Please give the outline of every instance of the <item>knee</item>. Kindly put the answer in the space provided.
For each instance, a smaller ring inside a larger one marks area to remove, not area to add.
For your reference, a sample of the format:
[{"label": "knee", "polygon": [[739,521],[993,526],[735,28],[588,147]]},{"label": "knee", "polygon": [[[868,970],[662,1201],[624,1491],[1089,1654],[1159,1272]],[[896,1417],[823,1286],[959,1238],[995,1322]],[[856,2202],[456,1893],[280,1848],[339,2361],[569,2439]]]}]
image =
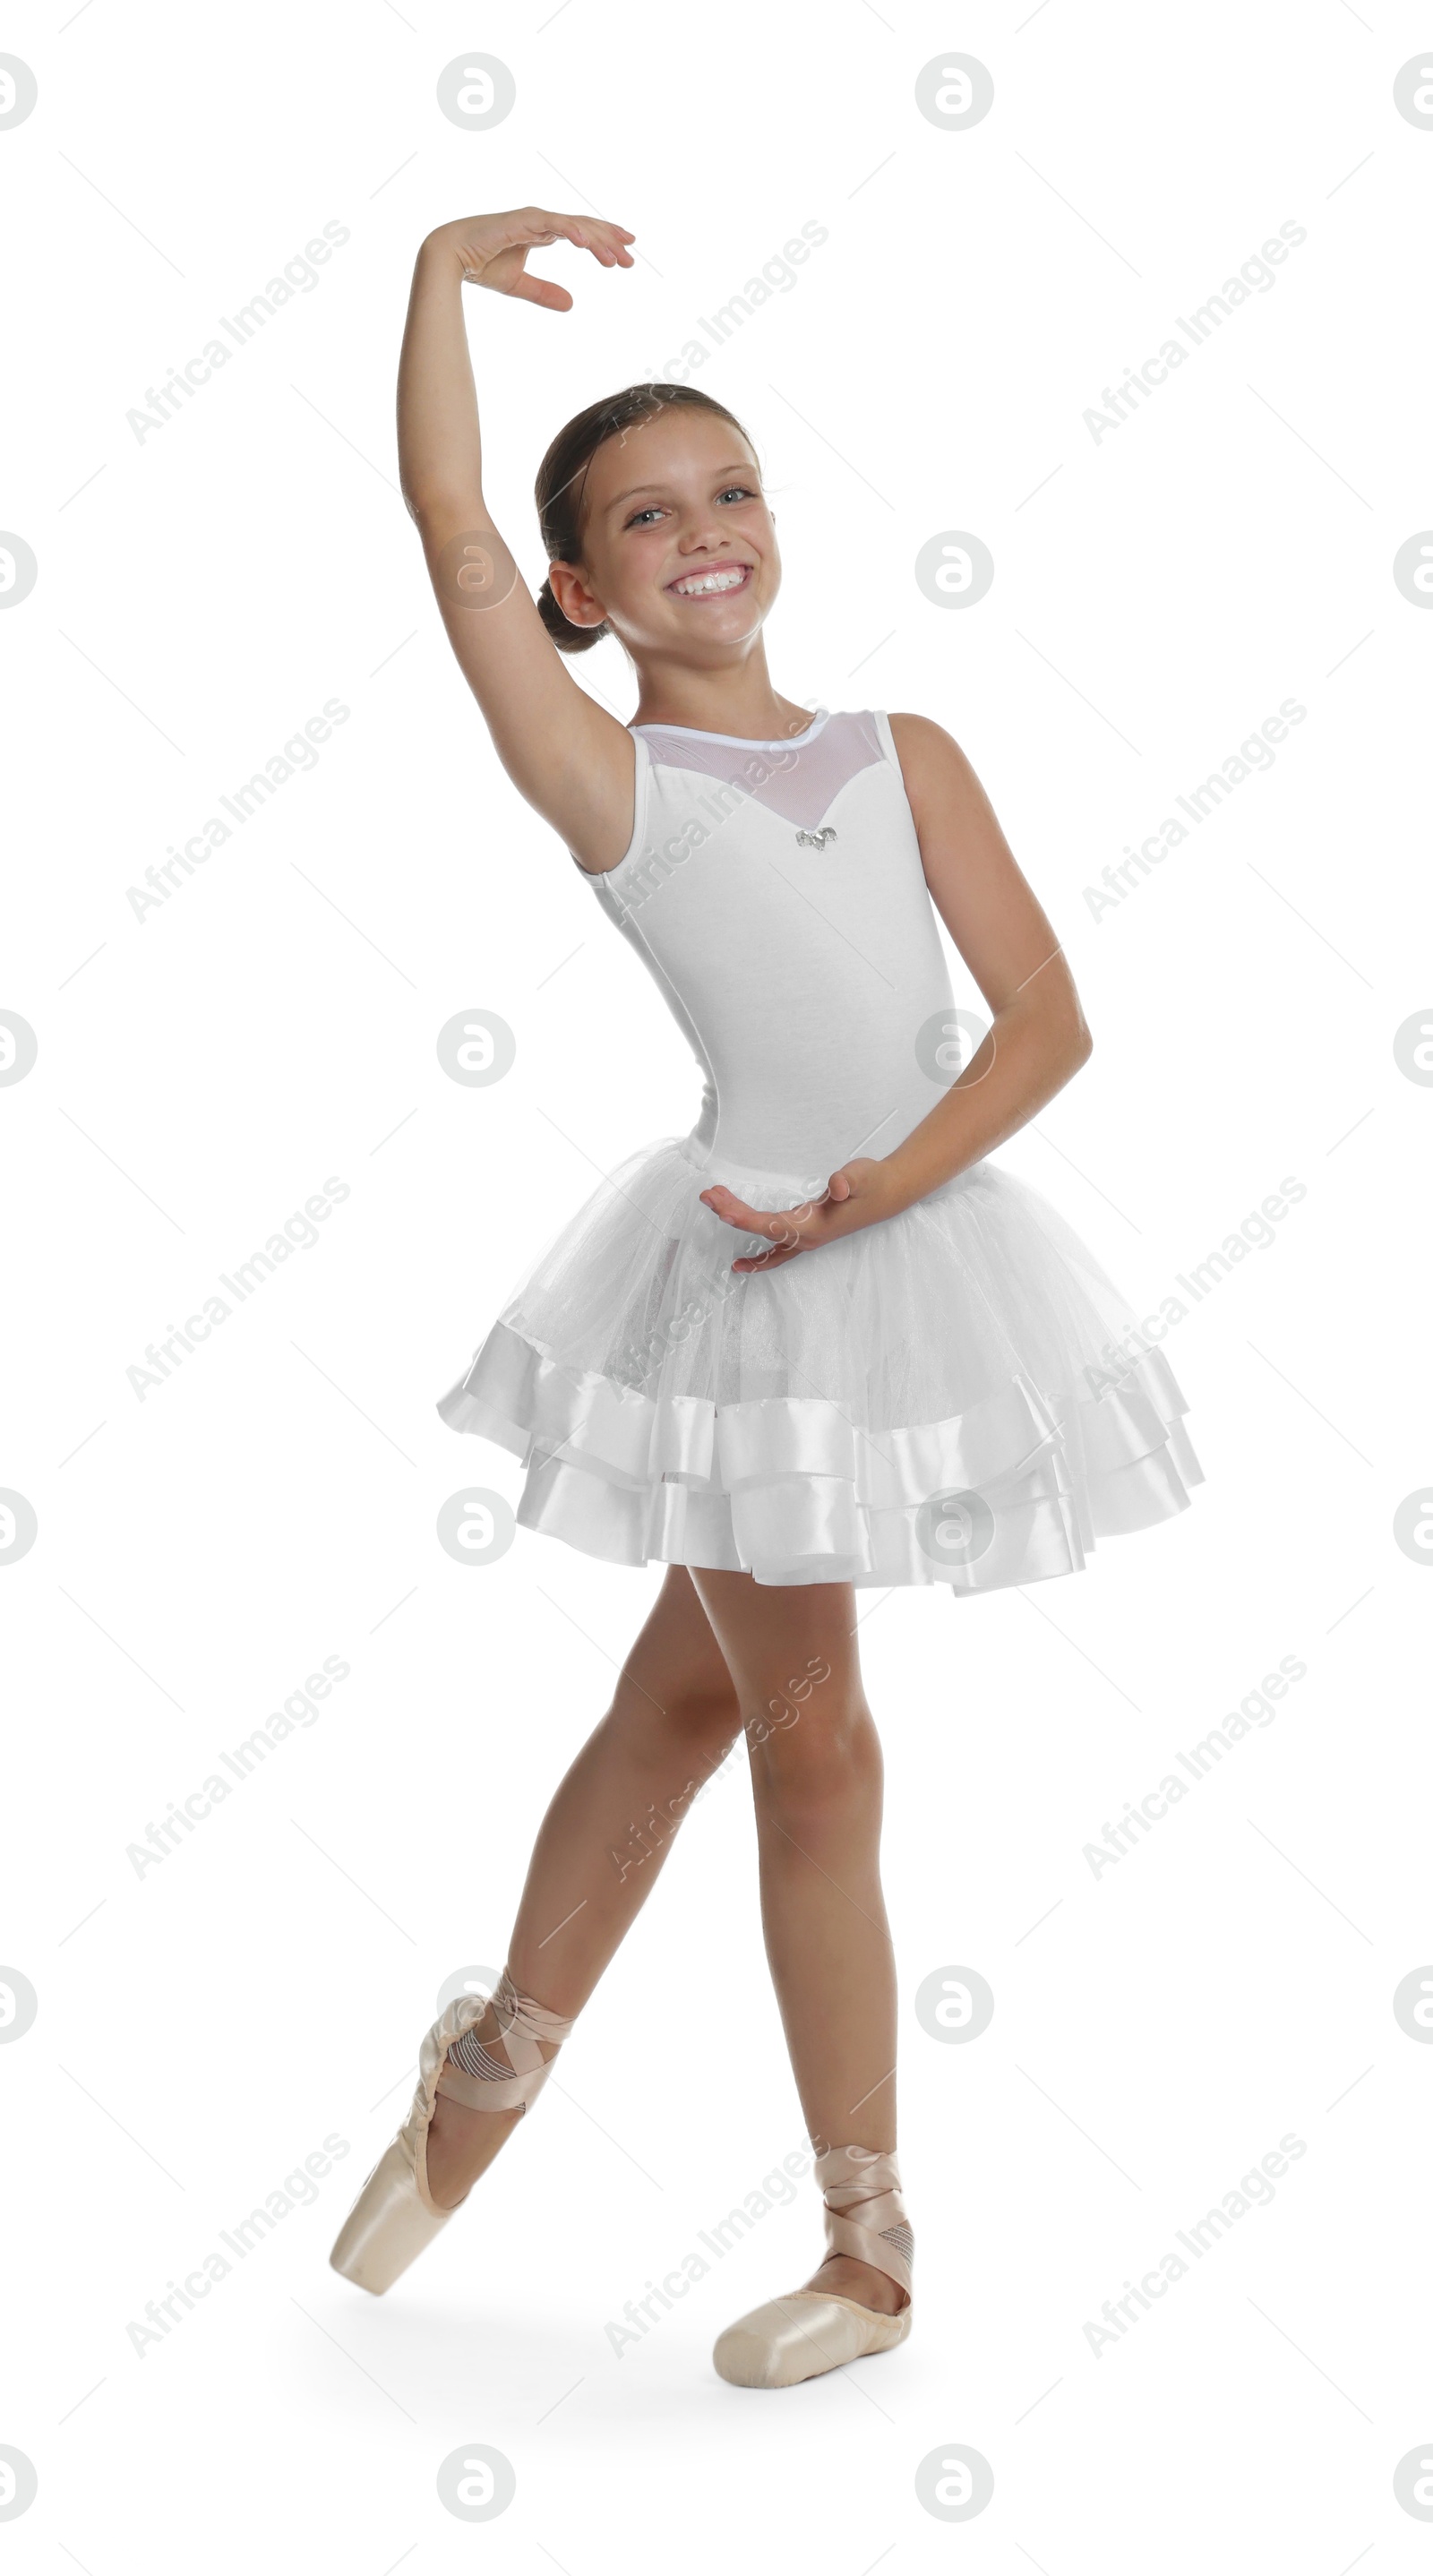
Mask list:
[{"label": "knee", "polygon": [[793,1832],[847,1817],[851,1811],[880,1806],[882,1765],[879,1741],[865,1697],[857,1691],[835,1704],[803,1707],[778,1722],[768,1713],[746,1722],[758,1808]]},{"label": "knee", "polygon": [[670,1741],[706,1754],[725,1751],[740,1733],[742,1721],[739,1699],[733,1687],[688,1690],[668,1703],[664,1721]]},{"label": "knee", "polygon": [[734,1689],[704,1683],[669,1692],[660,1705],[652,1697],[624,1680],[613,1700],[610,1716],[616,1722],[628,1721],[628,1734],[639,1743],[643,1758],[662,1771],[669,1770],[674,1757],[708,1766],[723,1754],[741,1731],[740,1705]]}]

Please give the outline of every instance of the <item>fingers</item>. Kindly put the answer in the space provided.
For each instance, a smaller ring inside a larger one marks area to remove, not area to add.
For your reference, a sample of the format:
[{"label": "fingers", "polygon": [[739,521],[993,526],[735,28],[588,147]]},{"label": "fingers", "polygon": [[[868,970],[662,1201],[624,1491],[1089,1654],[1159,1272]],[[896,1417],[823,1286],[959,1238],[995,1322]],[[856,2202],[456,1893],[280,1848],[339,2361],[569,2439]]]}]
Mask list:
[{"label": "fingers", "polygon": [[582,246],[586,247],[606,265],[635,265],[631,254],[625,245],[636,237],[615,226],[592,224],[581,229]]},{"label": "fingers", "polygon": [[800,1237],[787,1228],[780,1228],[782,1222],[775,1218],[771,1221],[772,1241],[762,1252],[743,1254],[733,1261],[731,1268],[736,1271],[751,1273],[771,1270],[796,1257],[805,1247]]},{"label": "fingers", "polygon": [[525,228],[525,238],[536,246],[561,238],[587,249],[605,265],[634,265],[630,252],[625,246],[636,237],[624,228],[601,219],[559,216],[546,211],[533,209],[534,222]]},{"label": "fingers", "polygon": [[616,263],[629,266],[634,264],[628,245],[635,239],[635,235],[624,228],[600,219],[589,220],[573,219],[585,245]]},{"label": "fingers", "polygon": [[[635,265],[623,244],[635,237],[614,226],[599,222],[545,215],[524,230],[522,251],[564,240],[589,251],[603,266]],[[529,301],[556,313],[573,309],[572,293],[553,280],[533,276],[523,269],[513,278],[507,290],[513,298]]]},{"label": "fingers", "polygon": [[554,280],[526,275],[526,261],[533,250],[562,241],[589,252],[599,264],[609,268],[635,265],[627,245],[636,237],[625,228],[600,219],[564,215],[529,206],[498,217],[478,217],[444,228],[459,250],[464,282],[480,285],[555,312],[568,312],[574,304],[570,292]]},{"label": "fingers", "polygon": [[779,1248],[760,1255],[737,1258],[731,1265],[733,1271],[748,1273],[769,1271],[796,1257],[803,1247],[798,1244]]},{"label": "fingers", "polygon": [[768,1248],[759,1253],[740,1256],[732,1262],[731,1269],[745,1273],[770,1270],[795,1257],[805,1248],[800,1232],[792,1223],[793,1216],[812,1214],[809,1201],[800,1210],[757,1212],[724,1185],[717,1184],[698,1194],[701,1200],[736,1230],[769,1237]]},{"label": "fingers", "polygon": [[823,1201],[803,1201],[795,1207],[780,1211],[757,1211],[724,1185],[714,1184],[698,1195],[722,1220],[742,1230],[768,1235],[774,1239],[779,1234],[791,1237],[797,1229],[796,1223],[811,1221]]},{"label": "fingers", "polygon": [[516,299],[531,301],[549,310],[565,312],[572,309],[574,300],[569,291],[554,281],[533,276],[524,271],[514,278],[508,290],[509,294]]},{"label": "fingers", "polygon": [[718,1217],[738,1230],[754,1233],[767,1233],[770,1219],[755,1211],[724,1185],[713,1185],[698,1195]]},{"label": "fingers", "polygon": [[[757,1211],[724,1184],[711,1184],[697,1195],[716,1215],[737,1230],[769,1237],[768,1250],[739,1257],[730,1265],[734,1271],[749,1272],[773,1269],[802,1252],[854,1230],[824,1213],[854,1198],[857,1187],[851,1172],[859,1172],[863,1189],[868,1171],[859,1162],[831,1173],[825,1193],[784,1211]],[[859,1208],[853,1212],[857,1226],[869,1221]]]}]

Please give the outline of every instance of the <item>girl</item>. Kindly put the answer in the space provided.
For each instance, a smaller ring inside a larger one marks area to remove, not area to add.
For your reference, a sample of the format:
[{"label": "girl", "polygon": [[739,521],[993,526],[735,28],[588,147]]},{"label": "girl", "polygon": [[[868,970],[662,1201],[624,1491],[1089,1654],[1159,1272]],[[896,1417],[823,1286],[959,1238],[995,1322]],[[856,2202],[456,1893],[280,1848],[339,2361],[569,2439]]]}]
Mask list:
[{"label": "girl", "polygon": [[[748,1737],[766,1944],[824,2203],[827,2255],[808,2283],[726,2329],[713,2353],[721,2376],[747,2386],[784,2386],[906,2339],[913,2247],[895,2156],[896,1980],[878,1869],[882,1758],[859,1672],[853,1587],[943,1582],[958,1596],[1078,1570],[1095,1540],[1179,1512],[1201,1474],[1183,1429],[1181,1392],[1117,1291],[1052,1206],[988,1160],[1087,1060],[1091,1043],[1065,959],[957,743],[921,715],[809,710],[773,688],[762,637],[782,569],[753,446],[728,409],[690,387],[638,385],[576,415],[547,450],[535,487],[548,576],[534,602],[488,510],[461,293],[464,280],[562,312],[571,295],[526,271],[530,250],[561,239],[625,269],[634,235],[613,224],[529,208],[440,226],[419,250],[398,380],[401,476],[451,642],[505,766],[653,975],[704,1073],[695,1129],[629,1155],[531,1266],[439,1412],[523,1459],[519,1521],[611,1562],[668,1567],[605,1715],[559,1786],[538,1835],[498,1991],[452,2002],[424,2041],[413,2111],[366,2183],[330,2258],[351,2281],[381,2293],[444,2226],[525,2112],[661,1868],[686,1806],[741,1732]],[[637,715],[624,726],[572,680],[564,659],[613,634],[636,675]],[[992,1024],[955,1080],[957,1021],[936,910],[988,1003]]]}]

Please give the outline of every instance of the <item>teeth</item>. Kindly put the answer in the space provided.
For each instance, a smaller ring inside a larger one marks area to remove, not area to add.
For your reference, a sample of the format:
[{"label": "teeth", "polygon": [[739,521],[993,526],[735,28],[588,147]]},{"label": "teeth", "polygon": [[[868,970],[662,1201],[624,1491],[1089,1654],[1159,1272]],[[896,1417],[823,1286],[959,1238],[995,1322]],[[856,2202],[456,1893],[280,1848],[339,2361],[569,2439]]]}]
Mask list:
[{"label": "teeth", "polygon": [[746,567],[737,568],[688,578],[674,585],[679,595],[691,596],[722,591],[739,586],[746,576]]}]

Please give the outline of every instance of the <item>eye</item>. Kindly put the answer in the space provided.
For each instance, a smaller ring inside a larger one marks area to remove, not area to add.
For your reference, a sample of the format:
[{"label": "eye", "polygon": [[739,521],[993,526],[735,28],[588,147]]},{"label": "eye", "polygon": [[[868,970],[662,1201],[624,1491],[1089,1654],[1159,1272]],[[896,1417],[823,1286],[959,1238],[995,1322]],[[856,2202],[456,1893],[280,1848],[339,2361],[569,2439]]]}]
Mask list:
[{"label": "eye", "polygon": [[[625,530],[652,524],[661,513],[661,505],[652,504],[644,506],[630,515],[623,525]],[[725,487],[715,496],[719,502],[752,499],[760,496],[754,488],[737,483]]]}]

